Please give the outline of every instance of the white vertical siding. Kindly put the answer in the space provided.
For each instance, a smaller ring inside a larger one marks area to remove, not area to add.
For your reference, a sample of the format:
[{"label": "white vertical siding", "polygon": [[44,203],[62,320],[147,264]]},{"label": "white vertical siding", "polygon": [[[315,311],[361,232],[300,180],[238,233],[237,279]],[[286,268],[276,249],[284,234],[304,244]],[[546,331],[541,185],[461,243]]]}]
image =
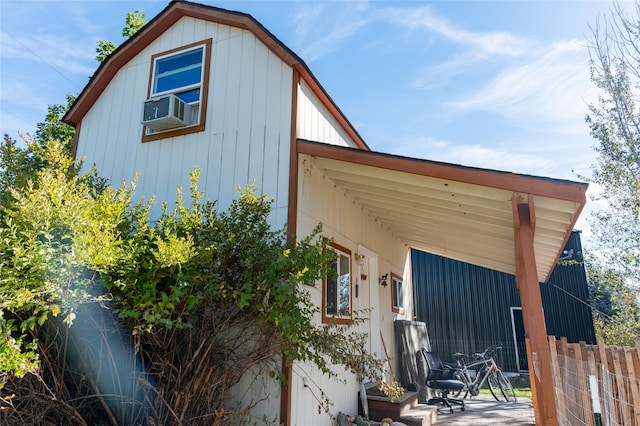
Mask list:
[{"label": "white vertical siding", "polygon": [[[259,193],[268,193],[275,201],[271,222],[276,227],[283,226],[287,217],[293,71],[248,31],[191,18],[183,18],[119,71],[83,120],[79,137],[77,156],[86,158],[85,167],[97,166],[99,174],[118,186],[122,180],[130,181],[139,173],[136,196],[157,197],[155,216],[160,212],[160,201],[166,200],[172,209],[178,185],[182,187],[188,203],[189,173],[194,167],[201,168],[199,186],[205,193],[205,199],[218,200],[218,208],[225,209],[237,195],[236,187],[254,183]],[[141,109],[148,90],[151,55],[203,40],[212,38],[212,47],[206,125],[205,131],[177,137],[142,143]],[[241,388],[242,398],[260,399],[266,392],[271,396],[257,409],[272,418],[279,415],[279,386],[272,382],[269,389],[259,385],[255,394]]]},{"label": "white vertical siding", "polygon": [[[142,113],[142,107],[140,106],[137,115],[134,104],[132,112],[129,116],[119,116],[119,132],[115,140],[127,142],[120,144],[120,151],[116,153],[117,157],[114,157],[114,168],[110,171],[109,176],[117,176],[121,179],[125,179],[130,180],[136,171],[135,161],[141,148],[141,143],[136,143],[142,135],[136,125],[139,121]],[[123,87],[123,93],[122,98],[129,99],[136,93],[142,93],[146,90],[148,70],[148,65],[144,64],[128,64],[126,73],[119,74],[115,77],[119,79],[118,86]],[[123,79],[125,74],[132,77]],[[105,141],[104,144],[108,146],[110,141]],[[102,174],[107,176],[106,169]]]},{"label": "white vertical siding", "polygon": [[[270,194],[273,196],[277,195],[276,187],[272,186],[266,191],[264,171],[265,167],[265,153],[266,127],[260,124],[267,122],[267,110],[269,106],[268,86],[270,75],[272,79],[275,71],[270,69],[272,64],[269,60],[274,57],[268,55],[269,51],[265,49],[246,49],[247,54],[252,52],[252,58],[246,58],[256,64],[261,64],[259,68],[256,66],[252,76],[246,76],[250,78],[254,94],[250,110],[246,112],[250,119],[250,129],[249,142],[252,148],[248,154],[248,176],[253,176],[256,182],[261,182],[262,186],[257,189]],[[278,59],[273,65],[276,65],[275,73],[279,73],[281,69]],[[252,43],[258,43],[254,39]],[[245,42],[252,42],[250,39]]]},{"label": "white vertical siding", "polygon": [[[78,145],[78,157],[86,157],[86,167],[96,164],[101,175],[117,186],[123,180],[131,181],[136,174],[140,175],[136,193],[148,198],[155,194],[159,200],[167,200],[171,208],[179,185],[188,196],[189,173],[194,166],[202,169],[199,185],[206,199],[217,200],[220,208],[225,209],[237,195],[236,188],[254,182],[259,193],[267,193],[276,200],[271,221],[278,228],[285,223],[288,189],[292,78],[292,70],[249,32],[228,26],[184,17],[119,71],[83,120]],[[142,143],[141,108],[147,92],[151,55],[202,40],[212,38],[209,96],[205,131],[177,137]]]},{"label": "white vertical siding", "polygon": [[[293,71],[248,31],[185,16],[120,70],[82,121],[77,150],[78,157],[85,157],[85,168],[97,165],[99,174],[118,186],[122,180],[130,181],[139,173],[137,195],[167,200],[171,208],[179,185],[188,196],[189,173],[195,166],[202,169],[199,186],[205,193],[205,199],[217,200],[223,210],[237,196],[236,188],[254,182],[259,193],[268,193],[275,201],[271,224],[281,228],[287,218]],[[151,55],[212,38],[211,66],[205,131],[177,137],[142,143],[141,108],[147,94]],[[298,234],[303,237],[322,221],[325,234],[356,253],[359,243],[377,254],[380,274],[392,271],[402,274],[407,248],[329,180],[309,160],[300,168]],[[322,425],[331,423],[327,414],[317,412],[318,402],[311,392],[320,395],[322,389],[333,403],[332,412],[356,412],[357,383],[345,371],[340,374],[347,384],[327,379],[311,366],[295,365],[293,371],[292,411],[293,425]],[[356,146],[305,83],[298,86],[297,137],[342,146]],[[377,277],[370,276],[366,292],[377,292],[381,305],[375,307],[389,354],[393,353],[393,334],[390,292],[377,284]],[[269,399],[262,408],[270,418],[279,413],[279,402]],[[320,304],[321,287],[309,287],[314,301]],[[369,307],[364,298],[353,302],[354,306]],[[310,388],[303,387],[302,377],[307,377]],[[277,398],[278,389],[270,389],[269,394]]]},{"label": "white vertical siding", "polygon": [[[323,223],[323,235],[331,238],[352,252],[352,274],[359,274],[355,257],[359,246],[365,247],[377,255],[378,274],[382,275],[392,271],[402,276],[405,266],[408,250],[406,246],[372,217],[369,213],[326,177],[322,169],[315,167],[311,157],[303,156],[299,165],[300,180],[298,191],[298,232],[300,236],[308,235],[318,223]],[[357,399],[358,385],[353,376],[345,372],[340,374],[340,378],[346,380],[346,384],[320,375],[312,366],[305,364],[296,364],[293,368],[293,378],[292,425],[327,425],[331,424],[326,413],[318,414],[318,403],[313,394],[317,396],[324,392],[333,403],[332,413],[336,414],[340,411],[351,414],[357,413]],[[390,287],[379,286],[377,276],[368,276],[366,281],[361,281],[360,297],[352,299],[352,305],[359,309],[374,308],[370,315],[375,317],[374,324],[379,324],[379,329],[370,329],[369,324],[362,324],[360,331],[377,334],[370,347],[378,352],[380,348],[380,332],[390,356],[395,357],[395,341],[393,331],[393,321],[398,318],[407,319],[411,314],[409,310],[403,317],[392,312]],[[322,297],[322,286],[318,284],[312,287],[304,287],[310,292],[312,301],[320,306]],[[378,306],[369,306],[370,301],[379,301]],[[383,353],[377,352],[380,358],[385,358]],[[407,303],[410,299],[410,295],[405,295]],[[304,388],[305,382],[310,388]]]},{"label": "white vertical siding", "polygon": [[220,50],[224,57],[216,58],[226,69],[224,83],[226,91],[224,98],[220,98],[220,103],[215,96],[210,98],[214,100],[216,111],[224,110],[222,127],[223,139],[223,145],[219,192],[219,202],[223,205],[228,205],[235,196],[234,187],[247,182],[236,182],[235,177],[235,171],[237,159],[238,132],[244,130],[237,127],[238,123],[240,79],[239,64],[241,51],[241,37],[242,31],[231,27],[225,50]]},{"label": "white vertical siding", "polygon": [[298,90],[297,125],[297,137],[303,139],[335,145],[357,147],[357,144],[348,135],[317,97],[305,82],[301,80]]}]

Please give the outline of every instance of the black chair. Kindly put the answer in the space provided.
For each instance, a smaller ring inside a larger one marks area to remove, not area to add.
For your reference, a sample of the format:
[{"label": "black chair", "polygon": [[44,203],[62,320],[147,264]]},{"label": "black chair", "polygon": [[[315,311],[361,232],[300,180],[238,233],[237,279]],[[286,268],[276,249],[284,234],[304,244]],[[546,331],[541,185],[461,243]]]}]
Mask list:
[{"label": "black chair", "polygon": [[448,397],[449,392],[463,389],[464,383],[454,378],[455,368],[442,362],[438,354],[428,351],[424,346],[421,350],[428,367],[426,386],[436,391],[439,396],[431,398],[426,403],[430,405],[442,405],[448,407],[451,413],[453,412],[453,404],[461,405],[461,411],[465,410],[464,404],[463,400]]}]

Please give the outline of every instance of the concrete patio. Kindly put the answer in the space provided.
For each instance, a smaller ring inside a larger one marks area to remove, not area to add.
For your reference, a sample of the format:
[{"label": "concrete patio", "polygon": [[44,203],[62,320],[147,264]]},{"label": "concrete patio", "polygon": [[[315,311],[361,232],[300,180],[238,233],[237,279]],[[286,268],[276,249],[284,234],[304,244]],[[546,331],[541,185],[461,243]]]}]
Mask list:
[{"label": "concrete patio", "polygon": [[451,414],[448,409],[440,410],[433,425],[443,426],[482,425],[514,425],[518,426],[535,425],[535,421],[532,400],[524,398],[518,398],[517,403],[498,402],[490,395],[481,395],[473,399],[465,399],[465,412],[457,408]]}]

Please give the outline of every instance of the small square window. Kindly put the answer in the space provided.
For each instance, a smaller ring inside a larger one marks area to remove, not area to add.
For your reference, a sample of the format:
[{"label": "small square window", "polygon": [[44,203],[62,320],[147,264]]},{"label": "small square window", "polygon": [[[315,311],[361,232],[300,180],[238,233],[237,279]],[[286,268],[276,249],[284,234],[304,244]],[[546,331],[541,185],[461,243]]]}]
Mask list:
[{"label": "small square window", "polygon": [[400,314],[404,314],[403,284],[403,278],[396,274],[391,273],[391,280],[392,302],[392,311]]},{"label": "small square window", "polygon": [[335,272],[328,276],[323,281],[323,295],[322,318],[324,323],[332,321],[339,324],[343,324],[351,322],[352,311],[351,304],[351,252],[345,248],[331,242],[329,249],[334,250],[337,256],[330,265],[330,269]]}]

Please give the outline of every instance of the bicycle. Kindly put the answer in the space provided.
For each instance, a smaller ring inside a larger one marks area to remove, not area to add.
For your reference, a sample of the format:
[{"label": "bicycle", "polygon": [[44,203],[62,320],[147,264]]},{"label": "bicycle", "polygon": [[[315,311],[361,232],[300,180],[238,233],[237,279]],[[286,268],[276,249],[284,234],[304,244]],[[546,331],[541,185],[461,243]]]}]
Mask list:
[{"label": "bicycle", "polygon": [[[457,397],[464,391],[464,399],[470,394],[472,398],[478,395],[479,391],[486,382],[493,397],[500,402],[499,394],[508,402],[512,401],[516,403],[516,396],[512,384],[496,363],[492,354],[503,347],[499,346],[492,346],[479,353],[474,354],[472,363],[465,360],[470,357],[461,353],[457,353],[453,355],[457,362],[452,366],[456,368],[454,374],[454,378],[461,381],[465,384],[464,388],[457,392],[453,397]],[[473,381],[471,378],[470,369],[476,369],[477,372]]]}]

